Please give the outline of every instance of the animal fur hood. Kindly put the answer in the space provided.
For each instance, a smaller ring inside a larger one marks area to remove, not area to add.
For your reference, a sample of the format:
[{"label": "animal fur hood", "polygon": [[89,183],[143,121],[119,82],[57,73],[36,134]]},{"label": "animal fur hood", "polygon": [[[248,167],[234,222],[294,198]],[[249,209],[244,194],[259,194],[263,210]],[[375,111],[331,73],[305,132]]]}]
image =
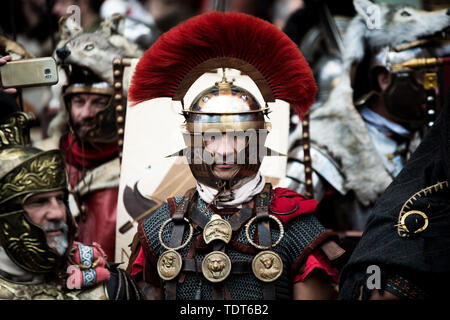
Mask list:
[{"label": "animal fur hood", "polygon": [[344,178],[344,191],[353,190],[358,200],[366,206],[374,202],[390,183],[392,179],[384,167],[381,159],[378,155],[372,142],[367,128],[361,116],[354,106],[352,99],[352,90],[348,74],[344,74],[337,86],[331,93],[327,102],[312,112],[310,118],[310,127],[311,143],[326,151],[336,162]]},{"label": "animal fur hood", "polygon": [[[366,53],[375,48],[390,45],[394,46],[406,43],[433,34],[450,26],[450,17],[445,10],[428,13],[408,7],[395,7],[384,4],[375,4],[367,0],[354,0],[354,6],[358,13],[351,21],[343,39],[345,51],[343,55],[343,59],[345,70],[338,84],[332,91],[327,101],[312,111],[310,117],[310,130],[311,142],[329,154],[336,162],[344,178],[344,191],[353,190],[358,200],[364,205],[373,204],[392,181],[375,149],[364,121],[354,105],[350,74],[352,65],[361,61]],[[371,21],[368,16],[371,11],[377,14],[375,21]],[[433,23],[427,23],[430,17],[434,17]]]},{"label": "animal fur hood", "polygon": [[450,27],[450,16],[447,9],[429,12],[402,5],[396,6],[384,3],[382,4],[376,4],[368,0],[353,0],[355,9],[358,13],[350,22],[343,39],[344,47],[343,59],[345,67],[350,68],[352,64],[360,62],[364,57],[368,49],[375,50],[387,46],[395,47],[421,39],[434,35]]}]

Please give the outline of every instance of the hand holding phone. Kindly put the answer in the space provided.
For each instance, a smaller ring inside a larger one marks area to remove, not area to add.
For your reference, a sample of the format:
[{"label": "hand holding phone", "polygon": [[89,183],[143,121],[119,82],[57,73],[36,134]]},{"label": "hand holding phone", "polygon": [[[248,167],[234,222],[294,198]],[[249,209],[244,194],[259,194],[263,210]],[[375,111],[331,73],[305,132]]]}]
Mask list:
[{"label": "hand holding phone", "polygon": [[[5,64],[9,61],[11,61],[11,58],[8,54],[7,56],[1,57],[0,60],[0,66],[4,65]],[[14,88],[10,88],[2,90],[3,91],[10,94],[14,94],[18,91]]]},{"label": "hand holding phone", "polygon": [[58,83],[58,74],[55,60],[51,57],[44,57],[42,58],[24,59],[6,62],[2,65],[0,65],[0,83],[3,88],[19,88],[23,87],[46,86],[52,85]]}]

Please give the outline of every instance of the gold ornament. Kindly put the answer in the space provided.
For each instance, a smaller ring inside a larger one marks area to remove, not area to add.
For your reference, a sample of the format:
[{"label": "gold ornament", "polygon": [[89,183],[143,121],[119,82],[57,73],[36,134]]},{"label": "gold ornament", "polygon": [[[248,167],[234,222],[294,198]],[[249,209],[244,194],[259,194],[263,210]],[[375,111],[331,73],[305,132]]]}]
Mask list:
[{"label": "gold ornament", "polygon": [[164,222],[161,227],[158,234],[160,243],[167,251],[163,252],[160,256],[157,263],[157,270],[159,275],[162,279],[167,281],[173,279],[180,273],[182,266],[182,256],[175,250],[179,250],[183,248],[191,241],[193,234],[193,228],[188,219],[187,218],[183,218],[185,222],[189,224],[190,229],[188,239],[184,243],[179,246],[175,248],[171,248],[164,243],[162,238],[162,234],[164,229],[174,218],[170,218]]},{"label": "gold ornament", "polygon": [[256,220],[261,218],[258,216],[253,217],[247,224],[245,230],[247,239],[250,244],[256,248],[262,250],[266,250],[274,247],[280,243],[284,235],[284,228],[280,220],[272,215],[268,215],[267,217],[272,219],[278,224],[280,231],[279,237],[277,241],[273,245],[269,246],[265,246],[259,245],[253,242],[250,236],[249,230],[252,223],[256,221]]},{"label": "gold ornament", "polygon": [[262,218],[259,216],[255,216],[247,223],[246,228],[246,237],[250,244],[256,248],[262,250],[266,250],[257,254],[254,258],[252,262],[252,270],[255,276],[260,280],[264,282],[271,282],[276,280],[281,274],[283,270],[283,264],[282,260],[278,254],[271,250],[267,250],[274,247],[280,243],[284,235],[284,229],[283,225],[279,219],[271,215],[265,217],[267,217],[274,220],[278,225],[280,230],[279,237],[275,243],[269,246],[265,246],[259,245],[253,242],[250,236],[249,230],[252,223],[258,219]]},{"label": "gold ornament", "polygon": [[168,250],[163,253],[158,259],[157,268],[159,276],[164,280],[168,281],[173,279],[180,273],[182,266],[182,258],[180,254],[174,250]]},{"label": "gold ornament", "polygon": [[216,283],[221,282],[227,278],[230,273],[231,269],[231,261],[229,257],[224,253],[220,251],[213,251],[204,257],[202,264],[202,272],[206,279],[211,282]]},{"label": "gold ornament", "polygon": [[283,269],[283,263],[279,255],[275,252],[271,250],[267,250],[261,252],[256,255],[252,262],[252,270],[255,276],[260,280],[264,282],[270,282],[274,281],[279,278],[282,273]]},{"label": "gold ornament", "polygon": [[206,225],[203,232],[203,237],[206,245],[215,240],[221,240],[226,243],[230,242],[232,235],[232,228],[228,221],[222,219],[220,215],[213,214],[210,221]]}]

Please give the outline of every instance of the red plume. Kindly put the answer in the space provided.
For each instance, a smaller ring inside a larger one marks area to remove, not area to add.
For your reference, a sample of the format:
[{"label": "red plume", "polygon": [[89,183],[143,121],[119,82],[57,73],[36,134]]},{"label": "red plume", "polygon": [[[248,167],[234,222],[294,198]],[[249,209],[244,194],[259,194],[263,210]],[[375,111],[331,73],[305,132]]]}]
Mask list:
[{"label": "red plume", "polygon": [[306,61],[298,48],[282,31],[267,21],[243,13],[233,13],[211,12],[190,19],[173,28],[161,36],[142,57],[136,67],[131,83],[128,96],[132,106],[140,102],[159,97],[173,97],[185,77],[193,68],[206,61],[216,58],[233,58],[243,60],[258,70],[270,88],[274,98],[286,101],[301,115],[313,104],[317,88],[311,71]]}]

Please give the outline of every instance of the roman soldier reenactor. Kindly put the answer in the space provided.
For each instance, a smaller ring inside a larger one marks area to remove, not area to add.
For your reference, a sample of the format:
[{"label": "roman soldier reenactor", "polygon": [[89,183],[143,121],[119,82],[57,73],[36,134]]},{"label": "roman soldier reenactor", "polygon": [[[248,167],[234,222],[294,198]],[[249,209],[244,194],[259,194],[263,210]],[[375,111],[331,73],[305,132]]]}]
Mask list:
[{"label": "roman soldier reenactor", "polygon": [[[174,100],[182,100],[188,89],[205,72],[223,69],[222,80],[207,86],[182,113],[186,121],[183,134],[187,148],[176,154],[186,156],[192,173],[197,182],[195,188],[189,190],[182,196],[171,198],[146,218],[140,221],[132,246],[132,251],[128,269],[150,299],[331,299],[336,297],[335,282],[339,274],[332,262],[344,252],[334,241],[334,234],[325,230],[314,215],[317,202],[288,189],[271,187],[259,170],[263,156],[274,152],[264,147],[265,138],[271,128],[265,117],[270,113],[269,103],[279,99],[286,101],[301,117],[313,103],[316,87],[311,71],[297,46],[282,32],[270,23],[245,14],[214,12],[192,18],[167,32],[147,51],[136,67],[129,91],[130,106],[159,97],[170,97]],[[256,84],[266,103],[263,107],[248,89],[234,85],[227,75],[227,69],[236,69],[249,76]]]}]

